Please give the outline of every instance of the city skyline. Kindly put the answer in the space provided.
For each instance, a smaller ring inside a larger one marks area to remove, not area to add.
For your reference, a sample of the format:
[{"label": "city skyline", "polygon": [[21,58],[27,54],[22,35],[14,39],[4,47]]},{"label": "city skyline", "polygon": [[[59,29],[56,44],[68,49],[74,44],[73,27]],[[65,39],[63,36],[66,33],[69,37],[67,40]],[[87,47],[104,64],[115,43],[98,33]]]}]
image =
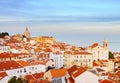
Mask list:
[{"label": "city skyline", "polygon": [[0,30],[1,32],[5,32],[5,31],[10,33],[10,35],[18,33],[22,34],[26,27],[28,27],[30,31],[32,36],[36,36],[43,35],[52,36],[56,38],[59,41],[70,43],[70,44],[80,46],[88,46],[93,43],[98,42],[102,43],[103,39],[107,39],[110,43],[109,43],[111,51],[120,51],[120,38],[119,40],[120,32],[120,28],[119,30],[120,24],[120,10],[119,12],[120,5],[120,1],[116,0],[117,1],[109,0],[104,0],[99,1],[95,0],[90,0],[92,1],[87,0],[81,1],[83,0],[78,0],[74,1],[70,0],[65,0],[67,1],[61,0],[58,1],[54,0],[40,0],[42,1],[36,0],[37,1],[31,0],[11,0],[9,1],[5,0],[1,0],[0,3]]}]

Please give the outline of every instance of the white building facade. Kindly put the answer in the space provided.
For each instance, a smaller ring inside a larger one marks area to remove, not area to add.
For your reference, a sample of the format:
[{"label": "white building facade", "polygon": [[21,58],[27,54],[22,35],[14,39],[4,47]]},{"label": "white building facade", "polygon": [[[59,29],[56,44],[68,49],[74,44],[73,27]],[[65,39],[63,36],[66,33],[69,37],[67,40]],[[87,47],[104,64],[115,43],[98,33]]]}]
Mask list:
[{"label": "white building facade", "polygon": [[56,54],[58,53],[54,54],[56,53],[52,54],[54,53],[50,53],[50,59],[53,59],[55,63],[56,68],[60,68],[63,67],[64,63],[63,61],[64,59],[63,54],[60,53]]},{"label": "white building facade", "polygon": [[105,40],[104,39],[103,46],[99,45],[98,43],[94,43],[94,44],[86,48],[86,52],[87,51],[93,54],[93,60],[95,61],[104,60],[108,60],[109,56],[109,53],[108,42],[109,41]]}]

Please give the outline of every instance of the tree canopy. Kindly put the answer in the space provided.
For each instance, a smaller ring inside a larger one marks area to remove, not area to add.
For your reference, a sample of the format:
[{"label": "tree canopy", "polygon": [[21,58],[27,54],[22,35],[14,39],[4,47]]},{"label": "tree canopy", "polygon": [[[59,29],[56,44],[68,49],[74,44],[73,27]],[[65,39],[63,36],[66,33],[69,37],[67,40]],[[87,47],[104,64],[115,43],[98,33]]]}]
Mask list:
[{"label": "tree canopy", "polygon": [[27,81],[26,79],[22,77],[18,77],[18,78],[15,76],[14,76],[7,82],[10,83],[28,83],[28,79]]},{"label": "tree canopy", "polygon": [[9,33],[7,32],[4,32],[0,33],[0,38],[4,38],[5,36],[9,36]]},{"label": "tree canopy", "polygon": [[114,59],[114,56],[112,52],[109,52],[109,59]]}]

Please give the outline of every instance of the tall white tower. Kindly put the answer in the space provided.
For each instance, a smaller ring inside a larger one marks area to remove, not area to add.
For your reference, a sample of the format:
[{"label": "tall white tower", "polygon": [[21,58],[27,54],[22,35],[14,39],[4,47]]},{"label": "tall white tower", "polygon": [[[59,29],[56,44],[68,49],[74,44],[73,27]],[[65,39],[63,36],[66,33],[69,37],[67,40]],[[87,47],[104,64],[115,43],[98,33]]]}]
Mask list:
[{"label": "tall white tower", "polygon": [[106,48],[108,48],[108,40],[104,39],[103,43],[103,47]]}]

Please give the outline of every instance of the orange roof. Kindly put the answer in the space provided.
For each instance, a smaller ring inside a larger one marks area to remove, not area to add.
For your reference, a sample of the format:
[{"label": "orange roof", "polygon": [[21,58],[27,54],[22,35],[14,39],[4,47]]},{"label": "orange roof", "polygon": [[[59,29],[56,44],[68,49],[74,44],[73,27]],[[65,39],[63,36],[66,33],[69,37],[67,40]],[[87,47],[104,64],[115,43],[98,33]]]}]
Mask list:
[{"label": "orange roof", "polygon": [[104,64],[100,61],[95,61],[97,62],[93,62],[93,66],[104,66]]},{"label": "orange roof", "polygon": [[41,64],[46,65],[46,63],[50,60],[47,59],[45,60],[40,61],[36,61],[29,63],[32,65],[36,65]]},{"label": "orange roof", "polygon": [[72,53],[74,54],[77,55],[75,54],[84,55],[93,55],[91,53],[87,52],[84,51],[84,52],[83,52],[76,51]]},{"label": "orange roof", "polygon": [[42,80],[34,82],[35,83],[52,83],[52,82],[45,80]]},{"label": "orange roof", "polygon": [[[114,83],[114,81],[105,79],[105,80],[100,81],[99,83]],[[116,83],[116,82],[115,81],[115,83]]]},{"label": "orange roof", "polygon": [[79,46],[80,50],[85,50],[85,48],[84,47],[80,47]]},{"label": "orange roof", "polygon": [[26,78],[27,80],[36,79],[32,76],[34,75],[26,75]]},{"label": "orange roof", "polygon": [[70,77],[68,78],[69,82],[70,83],[75,83],[72,77]]},{"label": "orange roof", "polygon": [[15,61],[2,61],[4,62],[0,62],[0,71],[3,71],[13,69],[24,67],[22,66],[18,63]]},{"label": "orange roof", "polygon": [[108,62],[108,60],[100,60],[103,62]]},{"label": "orange roof", "polygon": [[93,62],[93,66],[101,66],[95,62]]},{"label": "orange roof", "polygon": [[97,43],[93,43],[95,44],[91,45],[92,48],[94,48],[100,44]]},{"label": "orange roof", "polygon": [[23,66],[29,66],[31,64],[28,62],[26,62],[22,60],[16,61],[22,65]]},{"label": "orange roof", "polygon": [[1,53],[0,56],[0,58],[6,58],[17,57],[20,55],[16,54],[12,54],[4,52],[5,53]]},{"label": "orange roof", "polygon": [[0,72],[0,80],[7,76],[8,76],[6,72]]},{"label": "orange roof", "polygon": [[76,67],[78,66],[74,65],[72,67],[68,69],[68,74],[71,76],[73,72],[74,72],[79,69]]},{"label": "orange roof", "polygon": [[43,78],[44,74],[44,72],[40,72],[42,73],[38,73],[32,74],[36,79],[41,78]]},{"label": "orange roof", "polygon": [[70,51],[65,51],[64,54],[72,54],[72,52]]},{"label": "orange roof", "polygon": [[82,67],[81,67],[77,69],[79,70],[78,71],[74,73],[73,74],[74,79],[75,78],[81,74],[86,71],[86,69]]},{"label": "orange roof", "polygon": [[61,77],[66,75],[67,71],[67,69],[53,69],[51,70],[50,70],[52,77],[52,78],[56,78]]},{"label": "orange roof", "polygon": [[38,79],[30,79],[28,83],[35,83],[37,80]]},{"label": "orange roof", "polygon": [[51,52],[53,51],[49,48],[47,48],[43,51],[47,52]]},{"label": "orange roof", "polygon": [[116,76],[117,74],[119,78],[120,76],[120,70],[116,72]]}]

